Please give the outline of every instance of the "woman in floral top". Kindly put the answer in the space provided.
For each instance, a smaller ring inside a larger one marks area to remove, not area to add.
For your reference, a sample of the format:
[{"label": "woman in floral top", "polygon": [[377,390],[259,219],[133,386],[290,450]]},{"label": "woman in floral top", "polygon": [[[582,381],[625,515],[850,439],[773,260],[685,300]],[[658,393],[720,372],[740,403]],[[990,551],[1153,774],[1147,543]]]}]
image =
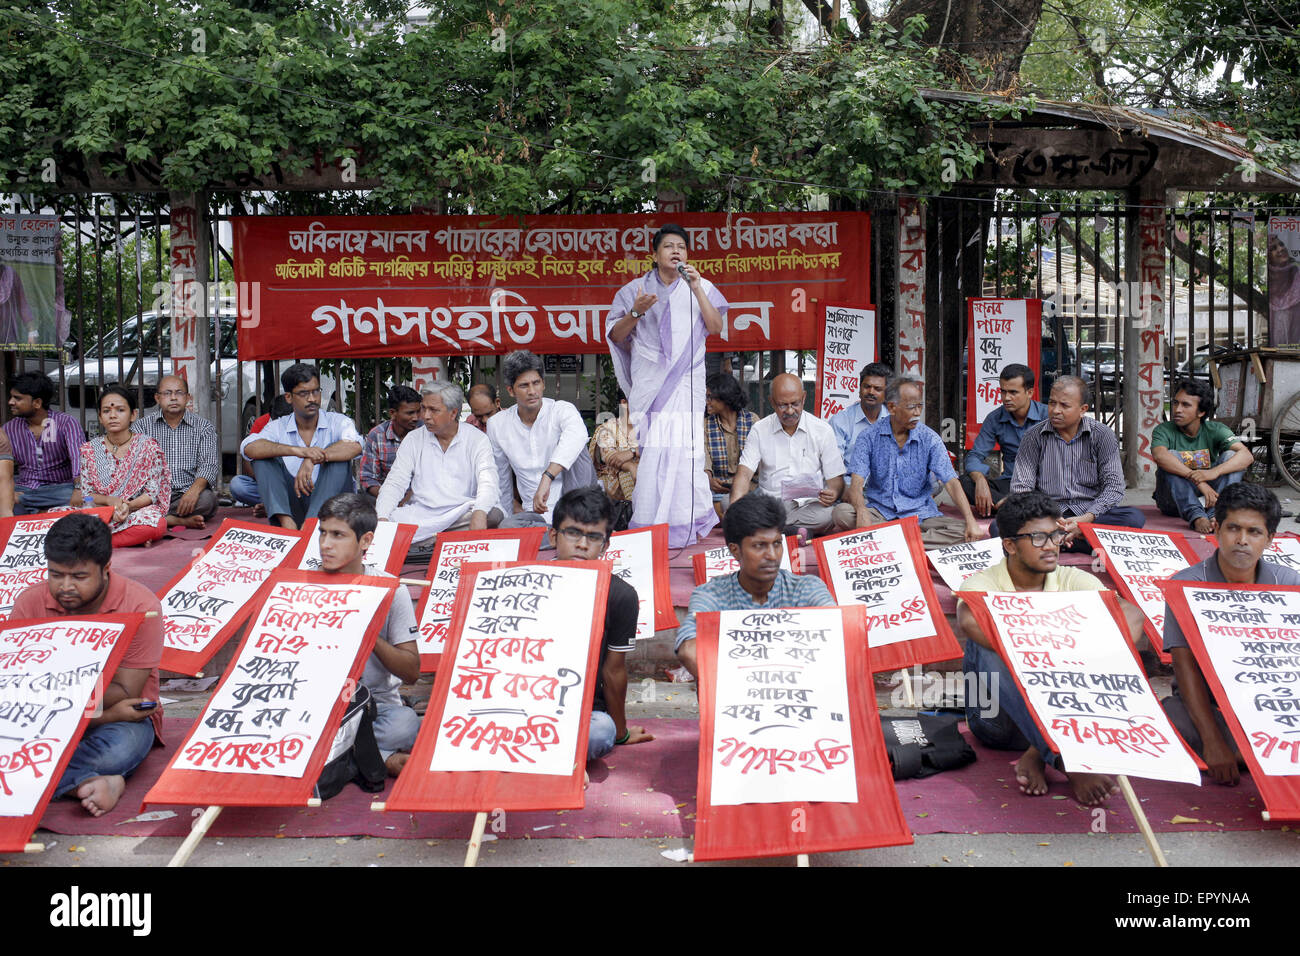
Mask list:
[{"label": "woman in floral top", "polygon": [[110,385],[103,390],[99,399],[99,419],[105,433],[81,445],[80,487],[72,502],[73,506],[112,507],[112,543],[115,548],[141,544],[161,538],[167,531],[166,513],[170,499],[171,478],[163,452],[155,439],[133,433],[129,428],[137,414],[135,396],[121,385]]}]

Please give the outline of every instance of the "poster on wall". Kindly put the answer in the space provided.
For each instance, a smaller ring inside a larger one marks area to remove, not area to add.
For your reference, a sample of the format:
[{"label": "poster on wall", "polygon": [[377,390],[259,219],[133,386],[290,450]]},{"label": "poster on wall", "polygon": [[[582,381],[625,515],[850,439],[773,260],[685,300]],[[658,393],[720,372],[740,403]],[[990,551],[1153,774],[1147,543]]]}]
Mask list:
[{"label": "poster on wall", "polygon": [[1267,282],[1269,305],[1269,330],[1268,345],[1273,346],[1300,346],[1300,216],[1275,216],[1268,219]]},{"label": "poster on wall", "polygon": [[33,215],[0,215],[0,350],[35,351],[60,349],[70,334],[71,314],[65,309],[60,244],[60,225],[57,217]]}]

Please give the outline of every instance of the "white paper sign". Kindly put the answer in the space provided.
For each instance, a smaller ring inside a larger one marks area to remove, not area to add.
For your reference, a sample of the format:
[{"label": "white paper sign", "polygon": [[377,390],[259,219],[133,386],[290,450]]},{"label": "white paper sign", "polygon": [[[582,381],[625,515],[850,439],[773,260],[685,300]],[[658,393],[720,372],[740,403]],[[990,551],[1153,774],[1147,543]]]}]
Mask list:
[{"label": "white paper sign", "polygon": [[1156,532],[1114,531],[1093,526],[1092,530],[1104,555],[1106,569],[1114,578],[1122,578],[1129,589],[1134,601],[1159,634],[1163,634],[1165,602],[1160,583],[1179,571],[1186,569],[1191,564],[1170,536]]},{"label": "white paper sign", "polygon": [[1036,364],[1030,361],[1028,340],[1029,336],[1026,299],[980,299],[976,298],[972,304],[973,324],[968,358],[975,380],[975,394],[967,399],[974,402],[973,417],[968,413],[969,420],[980,424],[1001,404],[1000,373],[1008,364],[1017,363],[1032,367]]},{"label": "white paper sign", "polygon": [[443,653],[450,619],[459,582],[460,563],[466,562],[518,561],[521,544],[520,539],[492,537],[470,542],[462,541],[445,541],[440,547],[437,563],[430,587],[430,593],[419,624],[418,651],[421,655],[439,655]]},{"label": "white paper sign", "polygon": [[[740,566],[738,561],[733,557],[728,547],[724,545],[720,547],[710,548],[702,552],[705,577],[705,581],[738,571]],[[789,548],[789,542],[787,538],[786,547],[782,549],[779,568],[793,573]]]},{"label": "white paper sign", "polygon": [[826,419],[859,400],[860,376],[863,368],[876,360],[875,328],[876,314],[874,309],[837,306],[826,306],[825,311],[825,323],[821,361],[819,372],[820,400],[818,417]]},{"label": "white paper sign", "polygon": [[1237,590],[1227,586],[1200,585],[1183,590],[1216,675],[1265,775],[1287,776],[1300,775],[1300,594],[1287,591]]},{"label": "white paper sign", "polygon": [[1263,556],[1267,560],[1290,568],[1300,572],[1300,539],[1293,535],[1275,535]]},{"label": "white paper sign", "polygon": [[874,648],[898,642],[928,637],[936,632],[927,598],[902,526],[895,523],[822,540],[831,582],[831,590],[837,604],[846,605],[861,603],[866,607],[868,644]]},{"label": "white paper sign", "polygon": [[[570,777],[579,758],[576,748],[583,714],[583,700],[599,570],[541,563],[479,573],[457,652],[430,770],[437,771],[507,771]],[[596,619],[603,622],[603,608]]]},{"label": "white paper sign", "polygon": [[27,816],[35,811],[57,765],[68,746],[112,651],[125,626],[100,620],[71,618],[53,623],[5,626],[0,633],[0,816]]},{"label": "white paper sign", "polygon": [[1200,771],[1175,734],[1099,591],[1078,592],[991,592],[985,600],[1011,664],[1050,740],[1057,745],[1068,771],[1128,775],[1200,785]]},{"label": "white paper sign", "polygon": [[710,798],[714,805],[800,801],[857,803],[858,795],[851,739],[842,613],[836,608],[729,611],[720,613]]},{"label": "white paper sign", "polygon": [[1001,538],[989,538],[974,542],[966,542],[926,551],[926,557],[951,591],[958,591],[967,578],[976,573],[986,570],[1001,561],[1004,554]]},{"label": "white paper sign", "polygon": [[302,777],[345,683],[366,630],[390,588],[372,585],[281,582],[275,585],[250,626],[247,640],[174,763],[176,769]]},{"label": "white paper sign", "polygon": [[62,516],[50,517],[36,515],[15,520],[11,533],[0,556],[0,620],[7,619],[19,594],[32,585],[45,582],[47,577],[47,564],[44,552],[44,540],[49,527]]},{"label": "white paper sign", "polygon": [[652,532],[650,528],[613,533],[604,556],[613,561],[613,576],[620,577],[636,590],[638,598],[638,608],[636,637],[637,641],[654,637],[655,599]]},{"label": "white paper sign", "polygon": [[165,648],[189,652],[201,652],[247,604],[268,577],[284,560],[301,538],[294,532],[282,533],[269,527],[264,530],[230,527],[221,531],[213,544],[193,561],[185,576],[161,598]]},{"label": "white paper sign", "polygon": [[[395,543],[395,539],[400,526],[397,522],[380,520],[377,525],[372,542],[363,555],[363,563],[386,571]],[[319,527],[317,524],[308,538],[308,544],[303,557],[298,567],[304,570],[322,570],[319,533]]]}]

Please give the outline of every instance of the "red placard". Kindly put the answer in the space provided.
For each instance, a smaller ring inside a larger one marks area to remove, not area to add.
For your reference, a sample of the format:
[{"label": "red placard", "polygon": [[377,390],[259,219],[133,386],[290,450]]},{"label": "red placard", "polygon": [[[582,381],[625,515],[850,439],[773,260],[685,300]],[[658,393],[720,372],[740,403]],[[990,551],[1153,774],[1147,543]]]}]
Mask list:
[{"label": "red placard", "polygon": [[[536,527],[524,529],[494,529],[479,531],[440,532],[435,539],[435,546],[425,576],[434,586],[422,588],[416,611],[416,619],[421,631],[421,646],[432,637],[438,628],[442,629],[444,638],[450,627],[450,620],[437,624],[426,623],[425,616],[437,583],[436,574],[443,548],[450,544],[471,544],[486,541],[506,541],[513,540],[519,543],[518,551],[512,560],[532,561],[536,559],[546,534],[546,529]],[[442,654],[427,653],[422,650],[420,656],[420,665],[422,673],[432,673],[438,671]]]},{"label": "red placard", "polygon": [[[97,712],[104,691],[134,639],[137,630],[144,617],[143,613],[86,615],[99,621],[121,623],[124,627],[105,663],[76,729],[55,765],[46,772],[48,780],[44,793],[32,814],[24,816],[0,816],[0,853],[22,852],[41,819],[56,786],[64,773],[92,715]],[[54,624],[66,623],[70,617],[76,618],[80,615],[67,615],[24,620],[20,626],[25,627],[49,623]],[[3,771],[10,772],[19,769],[6,766]]]},{"label": "red placard", "polygon": [[[281,582],[338,585],[359,584],[390,589],[388,595],[383,598],[360,640],[345,683],[341,686],[302,777],[181,769],[173,765],[184,752],[190,736],[179,747],[158,781],[142,800],[142,806],[169,804],[236,806],[304,806],[311,796],[329,754],[344,711],[350,699],[344,689],[359,682],[379,631],[385,622],[399,582],[392,578],[283,569],[273,572],[252,604],[256,617],[273,585]],[[209,706],[237,669],[231,666],[225,673],[209,699]],[[246,632],[233,659],[238,661],[251,635]],[[198,727],[208,716],[208,706],[194,726]]]},{"label": "red placard", "polygon": [[[415,534],[418,530],[418,525],[399,523],[396,527],[392,546],[382,570],[394,575],[399,576]],[[307,560],[306,554],[311,552],[311,542],[318,534],[318,518],[308,518],[300,529],[306,542],[306,551],[299,559],[299,564]],[[315,552],[319,556],[319,548]]]},{"label": "red placard", "polygon": [[[911,517],[816,539],[812,542],[817,554],[819,573],[838,604],[853,604],[848,596],[839,596],[829,567],[826,544],[840,538],[879,528],[901,525],[913,566],[929,609],[933,632],[926,637],[870,647],[870,666],[873,673],[892,671],[916,665],[961,658],[962,651],[939,604],[920,534],[918,518]],[[870,629],[866,634],[870,643]]]},{"label": "red placard", "polygon": [[[454,667],[440,668],[411,757],[386,800],[385,811],[519,811],[553,809],[581,809],[584,805],[584,772],[588,742],[589,719],[579,720],[573,772],[567,776],[493,771],[434,771],[429,769],[437,746]],[[594,694],[610,578],[609,562],[555,561],[551,562],[499,562],[463,565],[448,640],[447,655],[454,661],[459,651],[475,581],[479,573],[510,568],[533,567],[543,571],[560,566],[598,571],[595,599],[587,634],[589,647],[583,693],[583,717],[590,715]],[[574,609],[576,626],[580,626],[585,609]]]},{"label": "red placard", "polygon": [[[107,524],[111,521],[113,508],[103,507],[83,510],[65,510],[4,518],[0,519],[0,621],[6,620],[18,596],[29,587],[46,581],[48,572],[43,546],[44,532],[58,519],[69,514],[86,513],[97,515]],[[11,539],[17,529],[22,529],[23,536],[40,534],[40,542],[29,539],[13,553],[7,553]]]},{"label": "red placard", "polygon": [[660,524],[611,534],[611,542],[618,538],[631,535],[650,534],[653,565],[655,603],[653,609],[654,631],[675,629],[679,624],[674,608],[669,581],[668,538],[668,524]]},{"label": "red placard", "polygon": [[699,675],[700,732],[698,801],[694,855],[697,860],[766,857],[909,844],[913,838],[901,811],[876,710],[873,686],[867,666],[865,608],[842,607],[846,679],[850,704],[849,723],[854,755],[858,802],[854,803],[811,802],[762,803],[714,806],[710,801],[714,740],[719,613],[697,614],[696,649]]},{"label": "red placard", "polygon": [[[708,550],[695,554],[692,558],[692,564],[695,586],[700,586],[715,577],[735,572],[739,567],[739,562],[729,556],[723,561],[710,562]],[[791,535],[786,538],[786,555],[790,566],[786,569],[795,574],[802,574],[803,564],[797,535]]]},{"label": "red placard", "polygon": [[818,417],[826,419],[859,400],[860,376],[866,365],[878,361],[879,353],[878,317],[874,305],[856,306],[838,303],[824,303],[821,312],[819,359],[815,404]]},{"label": "red placard", "polygon": [[[164,645],[159,669],[192,675],[198,675],[204,666],[243,624],[255,608],[260,606],[266,595],[268,577],[251,598],[241,606],[232,618],[198,650],[190,651]],[[166,611],[166,598],[169,592],[183,580],[195,563],[215,547],[229,530],[242,530],[262,534],[275,534],[299,539],[286,553],[277,567],[292,568],[298,563],[307,546],[307,540],[300,532],[264,524],[236,520],[227,518],[198,555],[165,585],[156,592]]]},{"label": "red placard", "polygon": [[967,347],[966,448],[972,447],[985,417],[1001,403],[999,378],[1002,368],[1011,363],[1025,364],[1033,370],[1035,378],[1033,397],[1037,401],[1040,393],[1041,345],[1042,323],[1041,317],[1042,299],[1006,299],[974,297],[968,299]]},{"label": "red placard", "polygon": [[711,350],[818,347],[815,310],[795,310],[795,304],[811,298],[869,302],[870,214],[863,212],[758,212],[579,216],[511,216],[233,217],[234,271],[239,286],[259,292],[240,304],[239,353],[243,360],[325,356],[362,357],[501,353],[524,347],[539,353],[605,353],[605,316],[621,286],[649,271],[653,232],[672,220],[691,234],[690,263],[720,288],[730,305],[722,334],[708,339]]},{"label": "red placard", "polygon": [[1249,768],[1251,776],[1263,799],[1270,819],[1285,820],[1300,820],[1300,776],[1277,776],[1264,773],[1251,744],[1212,665],[1194,616],[1183,591],[1190,587],[1230,588],[1234,590],[1300,592],[1300,587],[1272,585],[1225,585],[1203,582],[1171,580],[1164,583],[1164,588],[1169,610],[1173,612],[1194,655],[1204,679],[1217,703],[1240,754]]}]

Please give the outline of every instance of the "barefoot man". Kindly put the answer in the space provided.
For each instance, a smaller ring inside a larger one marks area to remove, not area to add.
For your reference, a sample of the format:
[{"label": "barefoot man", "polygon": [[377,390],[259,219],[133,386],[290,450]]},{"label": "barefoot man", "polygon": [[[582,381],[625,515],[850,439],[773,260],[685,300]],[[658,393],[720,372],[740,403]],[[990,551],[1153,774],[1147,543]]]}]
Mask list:
[{"label": "barefoot man", "polygon": [[155,742],[161,744],[162,707],[159,701],[158,667],[163,646],[163,624],[159,599],[142,585],[110,570],[112,551],[110,528],[100,518],[87,514],[72,514],[59,519],[49,529],[44,544],[48,570],[48,582],[31,586],[17,597],[12,614],[13,620],[64,615],[82,616],[114,613],[157,612],[142,622],[123,658],[103,692],[101,714],[91,719],[55,791],[56,798],[73,794],[92,815],[99,816],[113,809],[123,794],[126,778],[139,766]]},{"label": "barefoot man", "polygon": [[[1065,773],[1075,799],[1091,807],[1102,803],[1117,790],[1113,781],[1102,774],[1072,773],[1061,766],[1060,756],[1051,752],[1008,669],[964,602],[958,602],[957,619],[966,640],[963,668],[967,675],[975,674],[980,684],[978,700],[994,702],[987,710],[968,704],[966,712],[969,729],[984,745],[994,749],[1025,751],[1016,764],[1016,779],[1022,792],[1031,796],[1046,794],[1049,788],[1044,769],[1048,763]],[[1067,533],[1057,525],[1062,513],[1055,501],[1038,491],[1011,494],[1000,502],[998,517],[1005,560],[966,579],[960,590],[987,591],[1073,591],[1104,590],[1103,582],[1085,570],[1058,565],[1061,542]],[[1136,639],[1143,627],[1139,609],[1121,600],[1130,636]]]}]

